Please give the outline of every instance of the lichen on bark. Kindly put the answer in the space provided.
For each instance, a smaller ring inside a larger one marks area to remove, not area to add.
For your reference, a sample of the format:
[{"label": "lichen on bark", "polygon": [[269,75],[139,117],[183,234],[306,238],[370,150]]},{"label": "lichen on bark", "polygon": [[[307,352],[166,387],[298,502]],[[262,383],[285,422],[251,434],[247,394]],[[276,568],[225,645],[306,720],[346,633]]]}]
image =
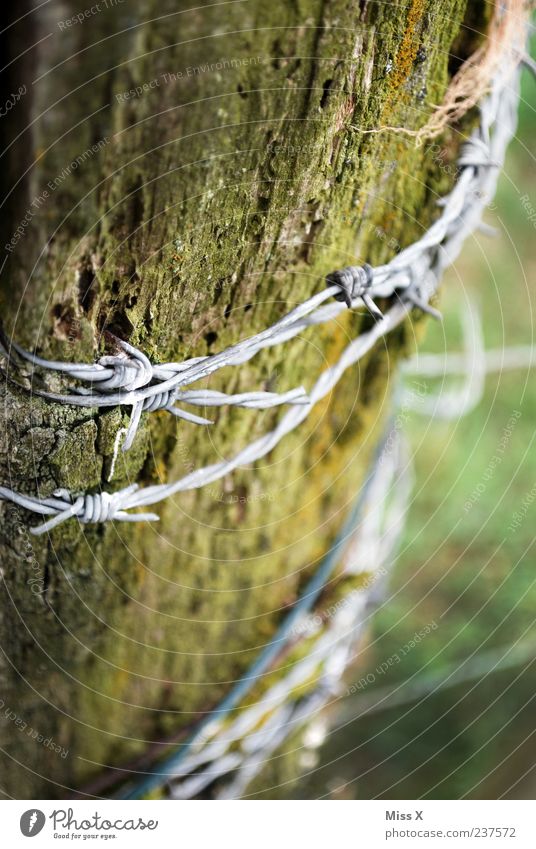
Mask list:
[{"label": "lichen on bark", "polygon": [[[270,323],[320,287],[328,271],[361,261],[382,262],[418,235],[435,215],[435,200],[451,179],[427,148],[395,133],[369,134],[363,131],[386,124],[420,127],[448,85],[450,46],[463,38],[464,0],[405,0],[392,4],[338,0],[229,3],[188,9],[188,2],[126,1],[78,25],[63,30],[57,25],[83,6],[54,2],[32,16],[36,36],[52,30],[55,36],[34,50],[32,63],[15,62],[11,73],[37,82],[21,108],[30,127],[11,149],[7,189],[24,171],[17,153],[23,143],[33,167],[16,189],[6,243],[35,198],[43,198],[7,261],[2,282],[2,314],[8,332],[23,344],[60,359],[91,361],[106,347],[108,330],[140,346],[156,362],[210,353]],[[3,568],[4,701],[31,725],[69,750],[66,759],[5,722],[2,792],[21,798],[60,796],[171,736],[217,702],[270,636],[325,550],[365,472],[386,415],[393,364],[413,343],[402,330],[346,375],[335,392],[264,461],[204,490],[185,493],[161,505],[159,525],[80,526],[72,520],[43,538],[29,538],[26,528],[32,517],[10,504],[0,504]],[[235,450],[273,425],[280,412],[217,409],[213,428],[197,428],[160,413],[144,419],[131,452],[121,456],[109,481],[114,441],[128,411],[79,410],[47,404],[5,385],[3,479],[22,491],[47,493],[62,485],[79,490],[169,480]],[[341,319],[212,378],[209,386],[231,392],[306,385],[370,319],[348,313]],[[472,21],[486,12],[480,2],[471,4]],[[454,151],[459,139],[453,132],[446,141]]]}]

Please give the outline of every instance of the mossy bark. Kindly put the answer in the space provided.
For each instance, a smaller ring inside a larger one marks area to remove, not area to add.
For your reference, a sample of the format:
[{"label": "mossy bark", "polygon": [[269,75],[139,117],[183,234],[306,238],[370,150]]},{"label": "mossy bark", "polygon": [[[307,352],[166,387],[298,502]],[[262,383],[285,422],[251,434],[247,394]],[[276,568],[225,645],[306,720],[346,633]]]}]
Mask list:
[{"label": "mossy bark", "polygon": [[[399,133],[364,134],[378,125],[421,126],[442,97],[452,69],[451,45],[463,51],[465,14],[484,28],[484,2],[412,0],[386,4],[354,0],[253,0],[189,8],[187,0],[106,3],[99,12],[67,26],[65,21],[88,6],[54,1],[10,29],[14,54],[52,33],[11,65],[3,90],[26,83],[28,92],[17,105],[3,178],[10,193],[2,234],[8,257],[2,273],[2,315],[8,333],[25,346],[57,359],[91,361],[106,347],[108,330],[141,347],[154,362],[210,353],[268,324],[321,287],[328,271],[361,261],[381,262],[420,233],[435,215],[435,198],[449,186],[450,173],[430,152]],[[8,503],[0,503],[2,558],[2,792],[18,798],[65,797],[91,779],[146,752],[161,753],[165,742],[218,701],[272,633],[327,546],[364,474],[384,419],[394,361],[412,343],[414,325],[395,334],[345,377],[335,392],[264,461],[204,490],[183,494],[161,505],[159,524],[92,526],[70,521],[43,538],[29,537],[27,528],[36,518]],[[62,485],[78,490],[172,479],[236,450],[271,426],[282,411],[217,410],[211,430],[176,421],[163,412],[144,419],[134,446],[110,471],[114,440],[129,411],[80,410],[45,403],[4,385],[4,446],[2,480],[19,491],[44,494]],[[307,385],[369,319],[348,313],[341,320],[211,378],[210,386],[228,391]],[[447,138],[449,155],[456,154],[457,135]]]}]

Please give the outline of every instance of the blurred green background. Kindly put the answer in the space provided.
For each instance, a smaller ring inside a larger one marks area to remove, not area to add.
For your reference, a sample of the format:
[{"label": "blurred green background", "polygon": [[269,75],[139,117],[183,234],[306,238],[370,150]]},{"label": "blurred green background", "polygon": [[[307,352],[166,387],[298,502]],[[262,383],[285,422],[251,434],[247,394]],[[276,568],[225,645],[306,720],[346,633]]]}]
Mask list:
[{"label": "blurred green background", "polygon": [[[399,555],[385,601],[374,617],[366,644],[348,678],[349,685],[371,674],[376,679],[346,700],[335,720],[335,728],[320,752],[320,762],[301,783],[298,793],[301,798],[534,798],[536,791],[536,563],[534,537],[536,502],[523,507],[531,490],[536,494],[536,371],[526,367],[489,373],[483,398],[472,412],[457,421],[437,421],[412,413],[405,426],[415,464],[416,484]],[[461,350],[460,314],[470,294],[481,310],[486,350],[533,344],[532,284],[536,268],[536,198],[533,155],[536,130],[536,81],[525,71],[518,133],[511,145],[496,199],[486,214],[486,221],[501,231],[495,240],[480,234],[472,238],[442,286],[441,308],[445,317],[442,325],[431,321],[422,350],[440,352]],[[434,621],[439,626],[385,673],[375,672],[381,663],[398,652],[419,629]],[[501,462],[490,465],[514,411],[521,412],[500,454]],[[509,530],[514,512],[524,514],[517,528]],[[427,380],[431,389],[438,390],[442,382]]]}]

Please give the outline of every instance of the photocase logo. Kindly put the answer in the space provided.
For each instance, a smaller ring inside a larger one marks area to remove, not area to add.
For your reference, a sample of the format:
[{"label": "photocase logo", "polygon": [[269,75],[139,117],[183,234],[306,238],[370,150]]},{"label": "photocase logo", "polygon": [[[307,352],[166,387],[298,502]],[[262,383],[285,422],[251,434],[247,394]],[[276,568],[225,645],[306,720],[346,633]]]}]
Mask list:
[{"label": "photocase logo", "polygon": [[20,819],[20,828],[23,835],[27,837],[32,837],[38,834],[44,826],[46,820],[45,815],[41,810],[35,809],[30,809],[23,813]]}]

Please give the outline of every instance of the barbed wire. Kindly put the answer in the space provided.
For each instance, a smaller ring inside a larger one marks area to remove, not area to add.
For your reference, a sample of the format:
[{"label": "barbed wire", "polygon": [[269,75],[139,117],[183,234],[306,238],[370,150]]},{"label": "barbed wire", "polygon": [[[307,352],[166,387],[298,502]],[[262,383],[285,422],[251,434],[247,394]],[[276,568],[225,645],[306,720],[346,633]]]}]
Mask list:
[{"label": "barbed wire", "polygon": [[[467,414],[478,405],[484,394],[486,378],[486,356],[480,311],[472,299],[470,297],[460,312],[462,333],[464,342],[463,365],[459,372],[462,377],[461,381],[452,386],[443,387],[439,393],[430,393],[423,397],[415,398],[415,394],[410,390],[403,393],[402,405],[421,414],[447,420],[457,419]],[[411,374],[420,378],[431,375],[431,361],[426,359],[421,365],[421,356],[419,353],[412,365],[402,364],[402,374]],[[434,376],[440,376],[437,370]],[[436,360],[435,367],[440,364]]]},{"label": "barbed wire", "polygon": [[400,371],[403,377],[434,378],[444,379],[448,376],[458,378],[436,393],[431,392],[426,395],[416,395],[413,389],[402,386],[400,402],[401,408],[438,419],[453,420],[463,417],[479,404],[484,395],[486,376],[491,373],[511,370],[530,369],[536,367],[536,348],[530,344],[498,349],[485,349],[481,311],[470,297],[460,312],[464,352],[449,352],[445,354],[422,353],[402,364]]},{"label": "barbed wire", "polygon": [[[223,477],[238,467],[253,463],[267,454],[287,435],[306,419],[313,407],[331,392],[347,369],[356,363],[380,340],[401,324],[414,306],[426,310],[445,268],[456,260],[466,238],[478,228],[484,208],[492,199],[508,143],[516,130],[519,93],[519,67],[513,75],[500,74],[494,79],[490,93],[481,104],[479,125],[464,144],[458,161],[459,177],[452,191],[438,202],[443,212],[421,238],[382,266],[349,267],[327,275],[328,287],[295,308],[272,326],[214,355],[176,363],[153,366],[145,355],[125,342],[120,343],[122,356],[102,357],[98,364],[67,364],[43,360],[11,343],[17,353],[34,365],[62,372],[90,384],[83,394],[66,396],[53,393],[37,393],[60,403],[75,403],[82,406],[102,406],[131,405],[133,409],[128,442],[132,441],[143,408],[157,409],[161,400],[172,405],[186,385],[206,377],[225,366],[243,363],[263,348],[288,341],[306,328],[332,319],[348,306],[365,306],[376,318],[373,326],[348,344],[335,364],[322,372],[305,399],[304,394],[294,395],[286,402],[292,404],[273,430],[254,440],[230,459],[200,468],[173,482],[143,487],[133,484],[118,491],[75,495],[61,488],[47,498],[20,494],[5,486],[0,487],[0,497],[50,519],[30,529],[33,534],[43,534],[73,516],[81,522],[138,521],[159,518],[155,513],[128,513],[129,509],[151,506],[179,492],[202,487]],[[394,303],[383,316],[372,302],[374,297],[393,297]],[[323,302],[332,296],[339,299],[329,304]],[[101,392],[95,393],[94,383],[99,382]],[[269,402],[282,403],[280,395]],[[114,392],[120,386],[128,391]]]},{"label": "barbed wire", "polygon": [[[36,367],[65,374],[70,377],[86,382],[89,387],[76,387],[77,394],[67,395],[31,387],[32,394],[50,401],[81,407],[115,407],[126,404],[132,407],[131,419],[122,446],[123,451],[128,450],[133,443],[143,412],[153,412],[164,409],[177,417],[198,425],[211,425],[212,420],[197,416],[176,406],[176,402],[206,407],[215,407],[227,405],[258,409],[266,409],[285,404],[307,404],[308,400],[304,387],[299,387],[284,393],[257,391],[229,395],[225,393],[207,389],[195,390],[185,390],[170,384],[192,367],[210,357],[193,358],[182,363],[170,363],[153,366],[146,355],[133,346],[108,333],[121,353],[101,357],[96,364],[72,364],[45,360],[26,350],[1,334],[0,341],[10,363],[14,363],[11,347],[21,359]],[[22,390],[27,388],[16,383]],[[17,382],[10,376],[11,383]]]},{"label": "barbed wire", "polygon": [[[258,701],[241,709],[241,715],[230,721],[231,708],[221,703],[191,736],[175,754],[138,781],[130,784],[123,793],[129,798],[139,798],[157,787],[167,786],[171,799],[191,799],[208,792],[214,799],[238,799],[246,795],[252,784],[289,738],[295,738],[304,766],[312,767],[316,761],[316,753],[330,729],[324,709],[342,695],[341,674],[355,654],[361,636],[374,609],[385,597],[385,588],[404,528],[414,484],[413,466],[405,436],[394,419],[383,438],[369,478],[362,490],[363,498],[353,520],[354,530],[350,535],[343,529],[344,551],[340,578],[361,574],[368,576],[360,590],[355,588],[331,605],[315,612],[314,605],[307,605],[308,590],[297,602],[296,608],[306,601],[307,608],[289,630],[284,622],[269,648],[277,648],[276,657],[285,661],[284,651],[292,651],[302,639],[317,638],[306,657],[302,658],[275,685],[269,686]],[[445,410],[435,397],[423,411],[421,395],[412,407],[418,412],[441,418],[466,415],[482,397],[481,374],[486,364],[479,309],[470,300],[463,326],[465,353],[453,356],[451,373],[465,375],[467,382],[459,392],[449,392]],[[423,369],[419,360],[411,361],[402,371],[417,377],[444,375],[445,357],[424,354]],[[534,364],[534,350],[527,345],[511,350],[506,360],[512,369]],[[241,702],[271,669],[256,666],[256,661],[243,677],[249,682],[247,692],[238,685]],[[373,697],[354,715],[361,716],[387,705],[382,691],[382,698]],[[500,352],[492,352],[489,368],[501,368]],[[304,695],[296,695],[316,675],[315,687]],[[406,398],[414,394],[394,393],[399,405],[407,406]],[[324,668],[324,662],[336,652],[331,669]],[[338,721],[345,721],[352,711],[337,713]],[[413,700],[421,691],[417,689],[402,696]],[[479,376],[476,383],[466,376],[474,370]],[[468,404],[468,385],[474,394]],[[329,576],[325,571],[322,578],[325,587]],[[426,682],[425,693],[430,690],[430,682]]]},{"label": "barbed wire", "polygon": [[[152,789],[167,784],[172,799],[190,799],[209,790],[214,798],[237,799],[243,797],[255,779],[288,738],[309,724],[310,740],[301,740],[308,752],[320,745],[326,733],[326,725],[318,713],[341,693],[341,678],[366,622],[366,613],[381,596],[381,588],[375,585],[377,577],[387,573],[383,566],[391,560],[403,528],[412,486],[411,466],[402,433],[390,431],[389,453],[385,451],[385,440],[371,477],[361,491],[356,526],[346,550],[343,575],[354,574],[357,568],[372,575],[371,585],[345,596],[327,616],[327,622],[317,616],[296,622],[289,628],[286,621],[268,648],[268,655],[284,641],[292,648],[294,635],[318,637],[309,653],[295,664],[253,704],[245,708],[236,719],[229,721],[229,713],[269,668],[257,660],[216,711],[214,720],[211,714],[182,747],[157,768],[127,789],[126,798],[140,798]],[[429,411],[444,416],[451,411],[453,398],[458,416],[466,413],[481,396],[487,368],[479,313],[471,302],[463,317],[465,352],[459,359],[468,376],[462,390],[441,399],[429,399]],[[339,273],[348,288],[339,295],[351,302],[354,283],[361,284],[364,276],[355,274],[355,269],[346,269]],[[437,374],[438,362],[429,357],[424,369],[427,374]],[[295,695],[314,675],[315,687],[304,696]],[[525,351],[521,360],[532,359],[534,353]],[[421,374],[418,362],[411,373]],[[307,596],[307,590],[296,606],[300,607]],[[324,574],[320,583],[325,586],[328,575]],[[363,273],[370,280],[369,266]],[[520,359],[513,356],[512,368]]]},{"label": "barbed wire", "polygon": [[[261,769],[270,755],[288,736],[297,732],[331,700],[339,696],[341,676],[368,620],[371,609],[381,599],[389,562],[398,543],[409,503],[412,484],[412,469],[403,435],[388,428],[350,513],[328,553],[271,640],[218,706],[205,715],[191,735],[170,755],[123,788],[118,798],[139,798],[167,783],[172,799],[192,799],[214,782],[227,776],[228,782],[220,787],[217,794],[221,798],[238,798]],[[273,671],[274,662],[306,638],[315,638],[311,650],[297,662],[289,661],[282,677],[268,686],[259,698],[230,719],[232,713],[256,686]],[[363,584],[327,609],[314,614],[314,605],[339,564],[341,579],[363,575]],[[358,554],[363,546],[376,552],[375,563],[362,561]],[[295,694],[316,675],[316,683],[303,698]]]},{"label": "barbed wire", "polygon": [[[403,374],[436,377],[443,377],[447,375],[464,376],[469,360],[467,352],[459,353],[449,352],[446,356],[441,354],[420,353],[418,357],[403,364],[402,368]],[[483,357],[483,367],[486,373],[535,368],[536,364],[536,347],[532,345],[520,345],[503,348],[487,348],[478,353]]]}]

